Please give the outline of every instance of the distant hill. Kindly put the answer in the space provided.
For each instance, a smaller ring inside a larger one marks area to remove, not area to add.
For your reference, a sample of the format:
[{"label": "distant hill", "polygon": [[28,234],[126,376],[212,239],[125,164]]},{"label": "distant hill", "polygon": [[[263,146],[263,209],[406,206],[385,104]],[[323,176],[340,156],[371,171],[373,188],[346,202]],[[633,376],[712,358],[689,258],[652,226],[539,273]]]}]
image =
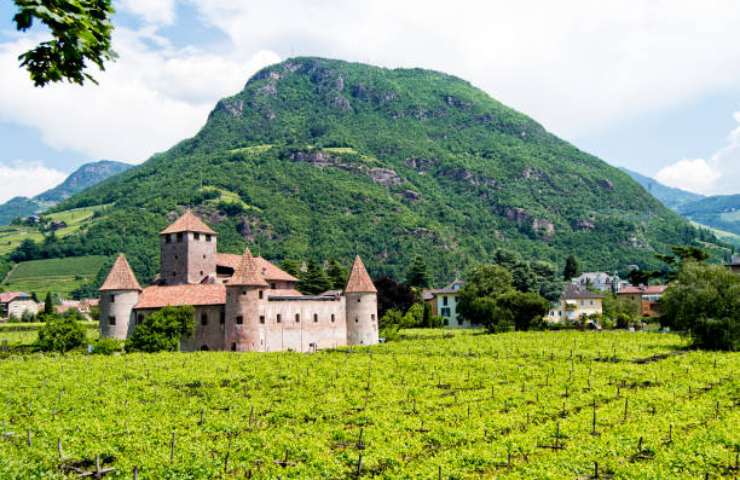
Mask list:
[{"label": "distant hill", "polygon": [[666,206],[674,210],[678,210],[680,206],[705,198],[702,195],[667,186],[651,178],[625,168],[620,168],[629,175],[658,200]]},{"label": "distant hill", "polygon": [[678,210],[681,214],[694,221],[699,223],[740,235],[740,195],[725,195],[723,196],[713,196],[683,205]]},{"label": "distant hill", "polygon": [[32,198],[22,197],[15,197],[4,204],[0,204],[0,225],[7,225],[14,219],[18,217],[25,217],[42,212],[68,198],[72,195],[101,182],[132,167],[132,165],[120,162],[102,160],[95,162],[84,164],[71,174],[59,185]]},{"label": "distant hill", "polygon": [[447,280],[476,263],[492,259],[496,248],[512,248],[528,258],[553,261],[559,270],[567,254],[577,254],[583,267],[611,271],[630,264],[657,265],[654,254],[696,239],[699,232],[686,221],[662,205],[623,172],[547,132],[538,122],[505,106],[464,80],[442,73],[419,69],[390,69],[321,58],[295,58],[263,69],[248,81],[242,91],[217,103],[199,134],[100,185],[74,195],[53,210],[108,204],[89,227],[43,247],[75,255],[126,253],[143,282],[158,272],[159,231],[188,205],[219,231],[219,248],[236,253],[247,244],[268,259],[334,257],[348,265],[355,253],[361,254],[373,274],[391,274],[402,277],[413,255],[421,254],[438,281]]}]

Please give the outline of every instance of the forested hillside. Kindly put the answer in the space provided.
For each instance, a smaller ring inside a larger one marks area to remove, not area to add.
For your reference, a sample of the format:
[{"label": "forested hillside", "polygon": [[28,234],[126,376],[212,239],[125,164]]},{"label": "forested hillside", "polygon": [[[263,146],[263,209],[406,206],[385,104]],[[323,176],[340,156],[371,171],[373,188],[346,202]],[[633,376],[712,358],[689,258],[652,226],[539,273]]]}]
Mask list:
[{"label": "forested hillside", "polygon": [[295,58],[264,69],[248,81],[242,92],[218,102],[200,133],[141,165],[67,200],[56,209],[112,204],[82,233],[45,242],[59,255],[108,254],[124,250],[144,281],[158,270],[158,231],[189,205],[219,231],[221,250],[239,251],[245,243],[267,258],[336,258],[347,263],[356,252],[362,255],[373,274],[400,274],[416,253],[424,256],[437,280],[448,279],[475,263],[489,259],[498,246],[516,250],[526,257],[560,262],[569,254],[576,254],[584,267],[614,270],[629,264],[653,264],[655,251],[665,251],[670,244],[692,242],[699,232],[662,205],[623,172],[553,136],[535,121],[505,106],[463,80],[438,72],[415,69],[388,69],[319,58]]}]

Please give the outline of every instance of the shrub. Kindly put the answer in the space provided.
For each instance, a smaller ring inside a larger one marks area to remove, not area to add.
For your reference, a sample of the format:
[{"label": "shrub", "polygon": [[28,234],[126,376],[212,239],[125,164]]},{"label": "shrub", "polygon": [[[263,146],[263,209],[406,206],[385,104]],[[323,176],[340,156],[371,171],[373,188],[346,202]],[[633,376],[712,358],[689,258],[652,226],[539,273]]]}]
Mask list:
[{"label": "shrub", "polygon": [[90,352],[94,354],[109,355],[123,351],[124,342],[120,340],[113,338],[103,337],[99,337],[92,345],[92,352]]},{"label": "shrub", "polygon": [[180,307],[166,307],[144,318],[142,322],[138,324],[130,338],[126,341],[125,348],[127,352],[138,351],[145,352],[178,351],[181,338],[192,336],[194,329],[194,309],[188,305]]},{"label": "shrub", "polygon": [[84,327],[71,318],[67,318],[54,315],[48,315],[45,317],[46,323],[39,331],[38,338],[36,345],[39,350],[47,352],[59,352],[64,353],[79,347],[85,343],[86,337]]}]

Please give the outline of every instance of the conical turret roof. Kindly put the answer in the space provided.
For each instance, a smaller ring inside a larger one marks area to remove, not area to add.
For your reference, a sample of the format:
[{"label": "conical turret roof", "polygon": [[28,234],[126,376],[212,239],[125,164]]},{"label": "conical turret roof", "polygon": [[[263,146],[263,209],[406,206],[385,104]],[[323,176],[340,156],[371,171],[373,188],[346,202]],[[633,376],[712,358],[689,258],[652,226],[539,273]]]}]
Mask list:
[{"label": "conical turret roof", "polygon": [[252,255],[249,249],[245,248],[244,254],[242,256],[240,261],[228,283],[229,286],[248,286],[267,287],[268,283],[264,279],[259,270],[256,259]]},{"label": "conical turret roof", "polygon": [[142,289],[124,255],[120,254],[115,261],[109,273],[99,291],[122,290],[136,290],[141,291]]},{"label": "conical turret roof", "polygon": [[377,293],[377,290],[372,281],[361,259],[358,254],[355,258],[350,274],[345,290],[345,293]]},{"label": "conical turret roof", "polygon": [[177,220],[160,232],[160,235],[183,232],[195,232],[216,235],[216,232],[209,227],[188,208]]}]

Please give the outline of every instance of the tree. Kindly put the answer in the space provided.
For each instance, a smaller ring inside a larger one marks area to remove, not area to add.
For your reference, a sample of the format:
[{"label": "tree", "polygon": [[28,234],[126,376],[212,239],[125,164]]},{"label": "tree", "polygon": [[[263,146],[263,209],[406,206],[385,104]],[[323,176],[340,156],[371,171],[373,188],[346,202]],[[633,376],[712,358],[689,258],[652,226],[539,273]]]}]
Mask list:
[{"label": "tree", "polygon": [[19,56],[21,66],[27,69],[36,87],[42,87],[51,82],[57,82],[65,80],[82,85],[87,80],[97,83],[87,71],[89,61],[101,70],[105,70],[104,62],[116,59],[116,55],[111,46],[111,35],[113,28],[110,19],[114,12],[111,0],[59,0],[49,1],[27,0],[14,0],[18,9],[13,19],[18,31],[26,31],[31,28],[35,19],[44,24],[51,34],[52,39],[41,43]]},{"label": "tree", "polygon": [[510,291],[501,295],[497,299],[497,303],[501,310],[514,325],[515,330],[522,331],[526,331],[532,328],[539,328],[542,324],[542,320],[549,310],[550,306],[549,302],[538,294],[529,292]]},{"label": "tree", "polygon": [[316,262],[311,259],[308,263],[306,272],[302,274],[298,283],[297,287],[302,293],[312,295],[319,294],[332,288],[332,283],[321,266]]},{"label": "tree", "polygon": [[330,281],[331,285],[330,289],[340,290],[345,288],[348,277],[348,270],[340,265],[338,261],[334,259],[330,259],[327,266],[326,273]]},{"label": "tree", "polygon": [[44,303],[44,314],[46,315],[50,315],[54,314],[54,306],[53,297],[51,292],[47,292]]},{"label": "tree", "polygon": [[301,271],[302,264],[299,261],[291,259],[286,259],[282,261],[281,266],[284,271],[297,278],[299,278],[302,272]]},{"label": "tree", "polygon": [[86,340],[85,328],[77,322],[74,318],[51,315],[46,318],[46,323],[39,331],[38,337],[36,345],[41,351],[52,352],[52,351],[64,353],[78,347],[82,346]]},{"label": "tree", "polygon": [[410,307],[402,319],[401,326],[404,328],[414,328],[423,326],[424,312],[424,306],[420,303],[416,303]]},{"label": "tree", "polygon": [[409,286],[400,283],[390,277],[386,276],[373,281],[377,290],[378,314],[381,318],[391,309],[397,309],[403,312],[407,310],[418,300],[416,295]]},{"label": "tree", "polygon": [[576,259],[573,255],[567,257],[565,265],[563,272],[563,277],[566,281],[570,281],[573,278],[579,276],[579,267],[578,263]]},{"label": "tree", "polygon": [[740,350],[740,277],[721,266],[700,264],[695,261],[688,261],[683,264],[676,279],[665,292],[660,302],[662,313],[661,322],[675,329],[687,332],[694,346],[701,348],[727,350],[735,351]]},{"label": "tree", "polygon": [[125,348],[128,352],[137,351],[144,352],[179,351],[180,339],[192,336],[194,331],[194,309],[190,306],[183,306],[179,307],[166,307],[145,317],[136,327],[130,338],[126,341]]},{"label": "tree", "polygon": [[411,287],[424,288],[428,287],[430,282],[429,281],[427,266],[423,259],[420,255],[417,255],[412,262],[406,274],[406,284]]},{"label": "tree", "polygon": [[607,294],[603,300],[603,315],[619,328],[627,328],[631,324],[636,322],[640,316],[640,304],[627,298],[612,294]]},{"label": "tree", "polygon": [[41,257],[41,250],[38,244],[30,239],[24,239],[19,245],[10,255],[10,259],[14,262],[20,262],[37,259]]},{"label": "tree", "polygon": [[503,267],[496,265],[480,265],[473,270],[468,277],[465,284],[460,291],[457,307],[458,313],[464,318],[474,323],[483,324],[485,319],[491,312],[490,306],[475,302],[482,298],[493,298],[512,289],[513,289],[511,273]]}]

